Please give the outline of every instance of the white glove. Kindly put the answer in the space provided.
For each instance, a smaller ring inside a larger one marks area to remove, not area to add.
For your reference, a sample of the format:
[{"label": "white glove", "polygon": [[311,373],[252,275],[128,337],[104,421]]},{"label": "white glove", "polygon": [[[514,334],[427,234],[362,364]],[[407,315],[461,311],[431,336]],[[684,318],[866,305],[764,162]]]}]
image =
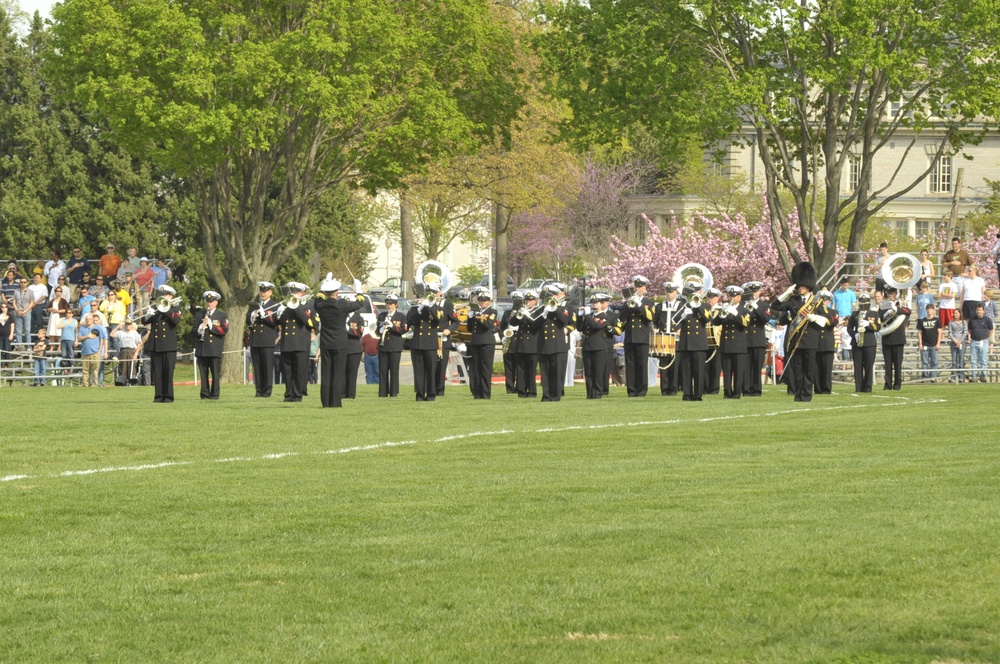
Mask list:
[{"label": "white glove", "polygon": [[727,314],[734,317],[738,316],[738,311],[737,307],[733,305],[729,305],[726,309]]},{"label": "white glove", "polygon": [[870,322],[866,319],[862,319],[858,324],[859,329],[866,329],[870,326]]},{"label": "white glove", "polygon": [[419,304],[417,308],[419,313],[422,313],[424,310],[425,309],[425,305],[423,304]]},{"label": "white glove", "polygon": [[817,314],[808,314],[808,320],[822,327],[826,325],[828,321],[826,318]]},{"label": "white glove", "polygon": [[276,315],[279,319],[283,313],[286,309],[285,305],[281,304],[282,305],[279,305],[276,311]]},{"label": "white glove", "polygon": [[795,291],[796,287],[794,284],[791,286],[778,297],[778,301],[782,302],[786,301]]},{"label": "white glove", "polygon": [[260,314],[259,309],[254,309],[250,314],[250,319],[251,323],[257,322],[256,321]]},{"label": "white glove", "polygon": [[683,310],[681,315],[679,321],[682,321],[693,314],[693,308],[689,306],[685,306]]},{"label": "white glove", "polygon": [[466,344],[464,343],[460,343],[456,345],[456,350],[461,354],[462,354],[466,353],[467,349]]}]

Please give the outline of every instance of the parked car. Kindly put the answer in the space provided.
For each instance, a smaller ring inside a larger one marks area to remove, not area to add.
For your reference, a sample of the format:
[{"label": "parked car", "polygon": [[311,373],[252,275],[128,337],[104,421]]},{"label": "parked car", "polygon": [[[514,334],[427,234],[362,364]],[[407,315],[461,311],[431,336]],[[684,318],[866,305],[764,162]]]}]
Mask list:
[{"label": "parked car", "polygon": [[[367,327],[374,328],[377,321],[378,310],[376,304],[370,296],[365,295],[365,304],[360,311]],[[358,294],[352,291],[340,290],[339,297],[349,300],[354,300]]]},{"label": "parked car", "polygon": [[[397,310],[401,313],[406,314],[413,304],[411,301],[406,298],[401,297],[397,297]],[[385,295],[371,295],[371,298],[380,312],[385,310]]]},{"label": "parked car", "polygon": [[398,277],[393,277],[386,280],[376,287],[370,289],[368,294],[373,297],[380,296],[384,296],[390,293],[400,294],[402,286],[402,279]]},{"label": "parked car", "polygon": [[517,288],[522,291],[527,290],[538,292],[546,285],[555,281],[554,279],[548,278],[539,278],[537,279],[527,279],[522,282],[522,284]]}]

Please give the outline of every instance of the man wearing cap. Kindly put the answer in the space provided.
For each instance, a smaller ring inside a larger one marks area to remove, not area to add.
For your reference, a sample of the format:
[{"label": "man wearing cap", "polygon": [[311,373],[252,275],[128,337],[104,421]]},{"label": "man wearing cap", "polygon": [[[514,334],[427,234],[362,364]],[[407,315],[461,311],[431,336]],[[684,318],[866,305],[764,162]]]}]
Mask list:
[{"label": "man wearing cap", "polygon": [[582,347],[586,393],[586,399],[601,399],[606,392],[611,368],[613,338],[621,332],[616,313],[609,311],[611,297],[603,293],[594,293],[590,299],[592,311],[582,316],[579,325],[580,332],[583,336]]},{"label": "man wearing cap", "polygon": [[379,337],[378,348],[379,390],[379,397],[397,397],[399,393],[399,371],[401,355],[404,347],[403,336],[408,329],[405,315],[398,311],[398,297],[390,292],[385,298],[386,310],[379,313],[376,325],[376,330]]},{"label": "man wearing cap", "polygon": [[902,365],[904,348],[906,343],[906,330],[911,312],[907,307],[898,302],[898,292],[894,287],[886,286],[884,290],[885,298],[888,305],[882,304],[886,308],[881,309],[881,320],[882,328],[880,332],[882,344],[882,351],[885,368],[885,382],[883,390],[900,390],[902,381]]},{"label": "man wearing cap", "polygon": [[195,354],[197,358],[201,388],[200,399],[218,400],[220,392],[219,376],[223,351],[224,338],[228,331],[229,325],[226,313],[217,308],[222,295],[209,289],[202,294],[207,307],[195,315],[191,334],[194,341]]},{"label": "man wearing cap", "polygon": [[437,364],[435,382],[436,396],[443,396],[448,379],[448,369],[450,354],[455,347],[451,337],[460,325],[452,302],[445,296],[442,282],[435,282],[430,285],[437,295],[437,306],[441,309],[442,315],[439,326],[440,338],[440,348],[441,352]]},{"label": "man wearing cap", "polygon": [[246,323],[249,336],[249,346],[255,389],[255,397],[270,398],[272,392],[274,369],[274,351],[278,336],[278,319],[277,310],[281,303],[272,298],[274,286],[271,282],[262,281],[258,282],[259,298],[255,306],[251,306],[247,314]]},{"label": "man wearing cap", "polygon": [[858,310],[852,313],[848,321],[847,328],[852,341],[852,356],[855,385],[855,391],[861,393],[871,393],[873,384],[873,370],[878,342],[877,332],[882,324],[879,309],[871,307],[870,297],[866,294],[862,294],[858,300]]},{"label": "man wearing cap", "polygon": [[814,371],[814,394],[832,394],[834,360],[836,350],[837,326],[839,322],[839,316],[836,310],[832,308],[833,293],[826,289],[821,289],[818,294],[829,313],[829,325],[823,326],[820,330],[819,340],[815,357],[816,365]]},{"label": "man wearing cap", "polygon": [[[164,311],[155,306],[151,306],[143,318],[149,328],[148,340],[144,344],[150,355],[151,365],[151,380],[154,387],[154,403],[172,403],[174,399],[173,379],[177,356],[177,337],[176,328],[181,318],[181,312],[178,306],[171,306]],[[177,293],[172,287],[164,285],[157,289],[157,296],[162,297],[173,298]]]},{"label": "man wearing cap", "polygon": [[288,292],[294,297],[299,298],[299,303],[294,306],[279,305],[277,309],[278,330],[281,338],[281,355],[282,375],[285,385],[284,402],[300,402],[307,393],[307,384],[309,372],[309,356],[311,340],[311,332],[315,327],[314,314],[310,303],[300,301],[305,297],[307,285],[294,281],[287,284]]},{"label": "man wearing cap", "polygon": [[537,336],[537,350],[542,386],[542,402],[558,402],[563,394],[569,347],[569,334],[575,327],[575,317],[565,305],[565,285],[555,282],[545,286],[546,302],[543,310],[539,312],[532,325]]},{"label": "man wearing cap", "polygon": [[721,355],[718,343],[721,337],[721,324],[716,318],[720,308],[721,291],[714,288],[708,288],[705,292],[705,299],[711,316],[706,325],[706,332],[708,336],[709,349],[705,369],[705,394],[717,395],[720,391]]},{"label": "man wearing cap", "polygon": [[[702,302],[695,305],[689,299],[681,312],[678,325],[677,361],[679,365],[680,387],[684,401],[702,401],[705,385],[705,364],[708,348],[706,326],[710,319],[710,309]],[[694,295],[691,290],[688,295]]]},{"label": "man wearing cap", "polygon": [[627,393],[629,397],[645,397],[648,390],[648,358],[651,329],[650,325],[653,319],[653,302],[645,296],[650,281],[644,276],[638,275],[631,278],[634,292],[626,301],[621,311],[620,319],[624,335],[624,347],[626,367],[626,379]]},{"label": "man wearing cap", "polygon": [[757,280],[741,285],[745,292],[744,299],[744,307],[749,315],[749,319],[746,331],[747,351],[746,371],[744,381],[743,396],[762,397],[762,373],[765,361],[768,342],[767,326],[770,319],[770,310],[767,302],[760,297],[763,284]]},{"label": "man wearing cap", "polygon": [[512,314],[517,326],[517,330],[512,339],[512,344],[515,348],[516,382],[518,398],[537,398],[537,388],[536,379],[538,335],[532,318],[536,313],[541,314],[540,310],[535,312],[538,303],[537,294],[532,291],[525,291],[524,296],[524,305],[522,309],[517,311]]},{"label": "man wearing cap", "polygon": [[742,396],[746,358],[746,331],[750,316],[742,304],[743,291],[742,287],[733,285],[725,289],[730,302],[718,312],[716,322],[722,326],[719,351],[723,382],[723,393],[725,399],[738,399]]},{"label": "man wearing cap", "polygon": [[316,298],[314,307],[320,321],[321,383],[321,397],[322,407],[342,407],[346,370],[346,354],[348,349],[347,330],[347,321],[351,314],[361,309],[365,303],[365,296],[359,293],[353,300],[340,299],[338,295],[341,285],[339,280],[333,278],[332,273],[328,273],[325,280],[320,284],[320,293]]},{"label": "man wearing cap", "polygon": [[517,290],[511,291],[512,306],[502,314],[498,330],[501,336],[502,344],[502,357],[504,368],[506,394],[517,394],[516,367],[516,360],[517,344],[515,338],[518,327],[518,321],[514,318],[515,312],[523,307],[523,293]]},{"label": "man wearing cap", "polygon": [[[663,285],[666,295],[666,299],[655,306],[653,323],[654,329],[661,334],[676,336],[684,304],[684,299],[679,297],[678,286],[670,281],[666,281]],[[673,396],[678,393],[679,385],[679,364],[676,360],[676,341],[675,339],[674,358],[660,358],[660,362],[666,362],[670,364],[665,368],[660,364],[660,388],[662,396]]]},{"label": "man wearing cap", "polygon": [[491,399],[492,372],[495,355],[496,333],[499,323],[496,309],[491,306],[491,298],[489,292],[480,292],[477,297],[478,311],[470,311],[467,325],[471,336],[468,346],[470,355],[470,388],[474,399]]},{"label": "man wearing cap", "polygon": [[802,262],[793,267],[791,277],[793,284],[772,303],[771,308],[778,317],[778,322],[786,326],[785,343],[785,369],[782,375],[787,382],[796,402],[811,402],[813,385],[813,369],[815,365],[815,353],[818,346],[820,329],[829,325],[829,313],[815,293],[817,276],[814,266],[807,262]]},{"label": "man wearing cap", "polygon": [[411,307],[407,313],[407,325],[412,334],[410,346],[416,401],[421,402],[434,401],[437,395],[437,386],[441,329],[444,313],[439,303],[440,297],[431,302],[429,298],[425,298],[417,306]]}]

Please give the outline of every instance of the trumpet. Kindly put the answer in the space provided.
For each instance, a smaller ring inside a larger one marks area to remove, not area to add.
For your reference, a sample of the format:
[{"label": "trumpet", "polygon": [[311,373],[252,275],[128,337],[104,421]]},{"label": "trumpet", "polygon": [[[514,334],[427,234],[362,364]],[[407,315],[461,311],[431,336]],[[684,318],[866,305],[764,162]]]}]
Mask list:
[{"label": "trumpet", "polygon": [[179,296],[171,298],[165,295],[157,299],[155,306],[156,310],[162,313],[166,313],[172,308],[181,306],[182,298]]},{"label": "trumpet", "polygon": [[701,306],[703,302],[703,299],[699,292],[693,292],[687,299],[687,305],[693,308],[696,308]]}]

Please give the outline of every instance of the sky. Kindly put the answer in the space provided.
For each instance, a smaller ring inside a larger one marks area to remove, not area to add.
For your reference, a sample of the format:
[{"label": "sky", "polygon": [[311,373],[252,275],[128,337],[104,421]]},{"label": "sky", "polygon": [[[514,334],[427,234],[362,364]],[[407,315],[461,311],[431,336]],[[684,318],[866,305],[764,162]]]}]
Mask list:
[{"label": "sky", "polygon": [[41,11],[43,18],[50,17],[50,11],[52,6],[55,2],[55,0],[16,0],[22,9],[30,15],[33,15],[36,10]]}]

